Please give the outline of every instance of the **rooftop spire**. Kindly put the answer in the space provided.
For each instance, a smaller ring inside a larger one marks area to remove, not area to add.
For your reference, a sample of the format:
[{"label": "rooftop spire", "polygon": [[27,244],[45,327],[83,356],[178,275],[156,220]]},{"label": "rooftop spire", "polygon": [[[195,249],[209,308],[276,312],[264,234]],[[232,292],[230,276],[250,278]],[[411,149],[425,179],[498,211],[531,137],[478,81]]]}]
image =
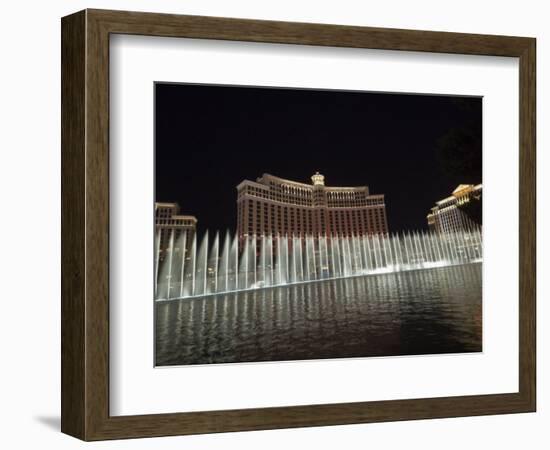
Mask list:
[{"label": "rooftop spire", "polygon": [[324,186],[324,176],[322,175],[317,171],[311,178],[314,186],[315,185]]}]

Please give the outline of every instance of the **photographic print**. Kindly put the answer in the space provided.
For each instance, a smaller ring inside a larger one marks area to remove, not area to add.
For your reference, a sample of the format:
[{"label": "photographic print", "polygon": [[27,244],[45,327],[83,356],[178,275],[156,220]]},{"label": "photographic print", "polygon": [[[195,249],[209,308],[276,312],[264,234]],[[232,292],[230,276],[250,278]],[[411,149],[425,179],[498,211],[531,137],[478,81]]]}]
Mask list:
[{"label": "photographic print", "polygon": [[155,83],[155,152],[154,267],[155,366],[162,366],[461,353],[482,352],[482,98],[424,94],[170,83]]}]

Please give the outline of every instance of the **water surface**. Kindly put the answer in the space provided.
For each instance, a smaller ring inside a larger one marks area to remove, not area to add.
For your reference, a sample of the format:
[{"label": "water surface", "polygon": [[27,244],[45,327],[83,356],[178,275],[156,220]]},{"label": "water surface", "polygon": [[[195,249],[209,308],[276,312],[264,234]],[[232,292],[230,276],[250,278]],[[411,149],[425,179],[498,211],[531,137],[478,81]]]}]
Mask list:
[{"label": "water surface", "polygon": [[357,357],[476,352],[482,351],[482,300],[481,263],[449,267],[322,281],[310,283],[156,303],[156,365],[178,365]]}]

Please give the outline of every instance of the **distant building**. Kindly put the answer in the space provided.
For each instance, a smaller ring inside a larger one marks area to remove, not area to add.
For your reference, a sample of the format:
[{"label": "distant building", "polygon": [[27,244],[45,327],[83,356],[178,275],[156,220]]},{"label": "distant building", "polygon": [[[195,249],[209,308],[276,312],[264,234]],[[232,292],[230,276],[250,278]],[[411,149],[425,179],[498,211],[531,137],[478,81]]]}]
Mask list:
[{"label": "distant building", "polygon": [[[196,227],[197,221],[196,217],[189,215],[180,215],[180,206],[176,203],[161,203],[157,202],[155,205],[155,226],[159,239],[159,262],[163,261],[169,248],[172,234],[174,238],[174,242],[177,242],[179,237],[183,232],[187,232],[187,242],[190,242],[196,232]],[[187,244],[185,248],[191,248]]]},{"label": "distant building", "polygon": [[463,207],[473,200],[480,200],[482,193],[482,184],[475,185],[471,184],[461,184],[452,192],[451,196],[436,202],[436,205],[431,210],[427,217],[428,225],[431,230],[443,233],[447,233],[459,231],[467,231],[480,226],[475,222],[464,212]]},{"label": "distant building", "polygon": [[383,234],[388,232],[384,195],[370,195],[368,186],[350,187],[325,187],[324,176],[317,172],[311,177],[312,185],[280,178],[269,174],[264,174],[255,181],[244,180],[237,186],[238,196],[237,201],[238,213],[237,230],[240,237],[248,236],[275,235],[304,236],[308,235],[319,236],[358,236],[368,234]]}]

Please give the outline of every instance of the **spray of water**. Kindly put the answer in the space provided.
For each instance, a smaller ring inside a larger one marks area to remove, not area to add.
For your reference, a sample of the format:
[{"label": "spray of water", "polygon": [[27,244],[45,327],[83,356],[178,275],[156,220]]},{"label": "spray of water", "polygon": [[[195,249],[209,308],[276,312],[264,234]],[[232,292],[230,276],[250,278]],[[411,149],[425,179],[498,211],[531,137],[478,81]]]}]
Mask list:
[{"label": "spray of water", "polygon": [[350,236],[307,236],[269,235],[237,237],[227,231],[223,238],[217,232],[211,240],[207,231],[198,245],[196,234],[191,236],[184,232],[176,240],[172,232],[163,260],[160,260],[160,238],[156,236],[155,257],[155,300],[164,300],[195,297],[221,293],[316,281],[320,280],[448,266],[482,261],[482,236],[480,228],[466,231],[444,234],[429,232],[409,232],[401,234]]}]

